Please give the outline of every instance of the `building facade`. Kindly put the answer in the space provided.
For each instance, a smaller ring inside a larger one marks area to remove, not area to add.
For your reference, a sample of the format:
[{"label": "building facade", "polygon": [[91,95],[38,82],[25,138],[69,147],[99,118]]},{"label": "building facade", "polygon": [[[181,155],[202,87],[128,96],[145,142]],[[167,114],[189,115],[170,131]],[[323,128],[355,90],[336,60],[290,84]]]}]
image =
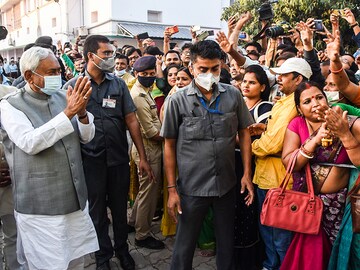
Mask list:
[{"label": "building facade", "polygon": [[133,35],[146,32],[154,39],[158,46],[161,46],[165,27],[178,24],[180,32],[174,35],[174,41],[182,43],[190,40],[190,26],[199,25],[204,29],[218,30],[224,27],[224,22],[220,21],[222,8],[230,4],[232,0],[199,0],[195,1],[185,0],[176,2],[165,0],[135,0],[131,1],[117,0],[0,0],[1,19],[0,24],[6,27],[8,31],[6,39],[0,41],[0,53],[6,58],[21,56],[24,46],[35,41],[38,36],[47,35],[52,37],[55,45],[59,39],[63,43],[67,41],[74,41],[78,35],[85,36],[89,34],[101,34],[117,40],[120,45],[127,44],[136,44]]}]

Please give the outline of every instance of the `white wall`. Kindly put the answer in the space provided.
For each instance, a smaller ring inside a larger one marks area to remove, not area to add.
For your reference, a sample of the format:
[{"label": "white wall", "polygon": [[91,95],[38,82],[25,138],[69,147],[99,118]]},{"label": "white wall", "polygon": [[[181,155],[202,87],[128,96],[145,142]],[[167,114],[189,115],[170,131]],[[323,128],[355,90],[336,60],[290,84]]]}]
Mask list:
[{"label": "white wall", "polygon": [[162,24],[176,25],[199,25],[211,28],[220,28],[220,19],[222,8],[221,10],[222,3],[218,0],[183,0],[179,1],[159,0],[154,1],[144,0],[135,0],[131,1],[125,0],[112,0],[112,18],[119,20],[130,21],[147,22],[147,11],[149,10],[162,11]]}]

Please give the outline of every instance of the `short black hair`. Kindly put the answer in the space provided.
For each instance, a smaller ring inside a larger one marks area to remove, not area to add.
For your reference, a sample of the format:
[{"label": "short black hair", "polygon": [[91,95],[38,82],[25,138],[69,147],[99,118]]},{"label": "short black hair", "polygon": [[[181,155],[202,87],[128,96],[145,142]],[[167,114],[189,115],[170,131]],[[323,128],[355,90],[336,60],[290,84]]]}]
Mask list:
[{"label": "short black hair", "polygon": [[126,55],[122,54],[116,54],[115,57],[115,59],[126,59],[128,66],[129,64],[129,59]]},{"label": "short black hair", "polygon": [[189,43],[185,43],[181,48],[181,52],[182,51],[185,49],[191,48],[193,44],[188,42]]},{"label": "short black hair", "polygon": [[256,48],[259,54],[260,53],[262,52],[262,48],[260,44],[257,42],[252,41],[254,42],[249,42],[244,45],[245,51],[248,46],[252,46],[256,47]]},{"label": "short black hair", "polygon": [[222,58],[222,52],[220,47],[219,44],[212,40],[205,40],[194,44],[192,46],[190,49],[190,57],[192,62],[195,63],[197,59],[197,57],[200,57],[206,59],[217,59],[221,60]]},{"label": "short black hair", "polygon": [[128,57],[132,55],[135,51],[140,55],[138,56],[142,56],[141,50],[137,48],[133,47],[131,47],[131,48],[127,50],[126,55]]},{"label": "short black hair", "polygon": [[286,60],[291,58],[296,57],[296,54],[292,52],[285,52],[281,54],[276,56],[275,61],[276,63],[281,60]]},{"label": "short black hair", "polygon": [[88,62],[88,55],[86,55],[90,52],[93,53],[96,53],[100,46],[99,47],[99,43],[110,43],[110,41],[106,36],[100,35],[91,35],[87,37],[84,43],[83,52],[85,61]]},{"label": "short black hair", "polygon": [[174,50],[171,50],[167,51],[165,55],[164,55],[166,59],[166,56],[170,53],[176,53],[178,55],[179,59],[181,59],[180,54],[178,51]]}]

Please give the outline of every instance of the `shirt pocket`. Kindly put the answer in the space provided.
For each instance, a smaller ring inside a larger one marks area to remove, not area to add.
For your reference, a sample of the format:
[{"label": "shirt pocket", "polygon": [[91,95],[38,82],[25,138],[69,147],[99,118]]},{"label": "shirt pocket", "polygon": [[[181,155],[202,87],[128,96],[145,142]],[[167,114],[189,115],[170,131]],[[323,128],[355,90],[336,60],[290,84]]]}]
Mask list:
[{"label": "shirt pocket", "polygon": [[184,134],[185,139],[189,140],[198,139],[204,139],[205,137],[205,133],[206,121],[207,120],[202,117],[184,117],[183,122],[184,120]]},{"label": "shirt pocket", "polygon": [[226,113],[219,115],[213,115],[214,121],[214,132],[216,137],[231,137],[235,135],[238,130],[238,125],[237,116],[235,112],[228,112],[230,113]]},{"label": "shirt pocket", "polygon": [[117,117],[117,118],[121,117],[122,119],[121,100],[121,96],[119,95],[111,95],[108,97],[105,98],[109,98],[115,101],[115,106],[114,108],[108,107],[103,107],[101,103],[101,106],[102,108],[104,113],[108,116],[111,117]]}]

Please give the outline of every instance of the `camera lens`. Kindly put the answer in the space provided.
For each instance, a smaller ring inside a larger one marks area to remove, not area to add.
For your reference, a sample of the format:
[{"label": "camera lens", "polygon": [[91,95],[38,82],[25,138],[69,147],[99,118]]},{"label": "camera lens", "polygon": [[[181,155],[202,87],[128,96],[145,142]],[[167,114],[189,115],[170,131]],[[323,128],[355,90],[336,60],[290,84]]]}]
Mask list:
[{"label": "camera lens", "polygon": [[266,36],[272,38],[277,37],[284,34],[284,32],[285,32],[283,27],[279,26],[273,26],[275,27],[270,27],[265,30],[265,32]]}]

